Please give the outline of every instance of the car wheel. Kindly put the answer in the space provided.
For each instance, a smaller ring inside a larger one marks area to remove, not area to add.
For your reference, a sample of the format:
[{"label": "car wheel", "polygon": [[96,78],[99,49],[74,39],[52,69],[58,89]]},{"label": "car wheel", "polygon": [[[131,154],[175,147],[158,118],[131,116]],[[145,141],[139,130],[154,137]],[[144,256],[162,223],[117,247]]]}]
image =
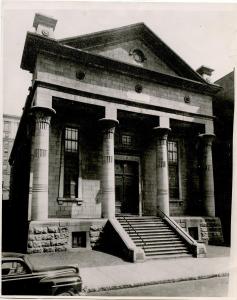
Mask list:
[{"label": "car wheel", "polygon": [[69,290],[71,291],[65,291],[57,294],[57,296],[76,296],[76,295],[73,291]]}]

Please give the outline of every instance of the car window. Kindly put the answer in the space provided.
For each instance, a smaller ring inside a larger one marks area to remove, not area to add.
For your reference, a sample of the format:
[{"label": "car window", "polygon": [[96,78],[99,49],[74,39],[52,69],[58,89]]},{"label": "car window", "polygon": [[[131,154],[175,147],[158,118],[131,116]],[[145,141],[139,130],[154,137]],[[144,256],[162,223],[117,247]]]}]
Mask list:
[{"label": "car window", "polygon": [[29,273],[28,272],[26,265],[25,266],[24,262],[18,261],[5,261],[3,262],[2,263],[2,275],[17,275]]}]

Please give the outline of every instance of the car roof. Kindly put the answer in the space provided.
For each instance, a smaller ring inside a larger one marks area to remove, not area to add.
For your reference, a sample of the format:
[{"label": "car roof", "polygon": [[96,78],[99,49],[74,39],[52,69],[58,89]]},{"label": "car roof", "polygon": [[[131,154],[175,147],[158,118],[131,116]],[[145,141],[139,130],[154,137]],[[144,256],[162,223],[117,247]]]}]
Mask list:
[{"label": "car roof", "polygon": [[14,252],[2,252],[2,258],[7,258],[7,257],[11,258],[9,257],[14,258],[22,258],[26,255],[25,254]]}]

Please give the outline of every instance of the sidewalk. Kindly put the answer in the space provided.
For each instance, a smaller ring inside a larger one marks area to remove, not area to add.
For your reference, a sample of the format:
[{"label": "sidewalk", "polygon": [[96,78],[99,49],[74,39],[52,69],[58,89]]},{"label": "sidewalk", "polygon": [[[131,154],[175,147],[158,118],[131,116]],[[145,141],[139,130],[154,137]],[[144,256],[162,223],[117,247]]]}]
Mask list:
[{"label": "sidewalk", "polygon": [[41,266],[45,264],[47,265],[60,264],[75,263],[79,264],[83,285],[83,289],[87,291],[95,291],[147,285],[161,283],[189,280],[222,276],[227,276],[229,271],[229,248],[223,247],[208,246],[208,258],[194,258],[190,257],[186,258],[158,259],[153,259],[138,263],[132,263],[126,262],[121,259],[108,254],[96,251],[88,250],[73,252],[61,253],[57,253],[49,255],[32,255],[31,259],[34,264],[40,261]]}]

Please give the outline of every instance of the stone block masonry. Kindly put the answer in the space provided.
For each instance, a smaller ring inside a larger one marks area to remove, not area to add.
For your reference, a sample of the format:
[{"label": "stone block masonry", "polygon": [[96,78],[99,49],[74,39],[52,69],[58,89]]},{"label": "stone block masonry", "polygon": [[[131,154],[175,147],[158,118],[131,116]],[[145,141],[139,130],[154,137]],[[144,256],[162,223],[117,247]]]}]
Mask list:
[{"label": "stone block masonry", "polygon": [[32,223],[30,226],[29,231],[27,249],[27,253],[35,253],[52,252],[65,251],[68,249],[69,231],[67,226],[50,224],[38,224]]},{"label": "stone block masonry", "polygon": [[69,220],[71,219],[63,220],[51,220],[47,222],[41,221],[36,221],[31,222],[29,226],[27,248],[27,253],[31,254],[36,253],[44,253],[64,251],[81,248],[80,246],[72,248],[72,233],[84,233],[86,237],[85,245],[81,246],[89,249],[98,248],[101,246],[101,242],[103,233],[103,229],[107,221],[107,220],[98,219],[84,220]]},{"label": "stone block masonry", "polygon": [[220,219],[217,217],[191,217],[186,216],[188,217],[174,217],[174,220],[185,230],[190,234],[192,229],[196,228],[196,232],[197,236],[199,242],[203,242],[207,244],[216,245],[223,245],[224,242],[222,230]]}]

